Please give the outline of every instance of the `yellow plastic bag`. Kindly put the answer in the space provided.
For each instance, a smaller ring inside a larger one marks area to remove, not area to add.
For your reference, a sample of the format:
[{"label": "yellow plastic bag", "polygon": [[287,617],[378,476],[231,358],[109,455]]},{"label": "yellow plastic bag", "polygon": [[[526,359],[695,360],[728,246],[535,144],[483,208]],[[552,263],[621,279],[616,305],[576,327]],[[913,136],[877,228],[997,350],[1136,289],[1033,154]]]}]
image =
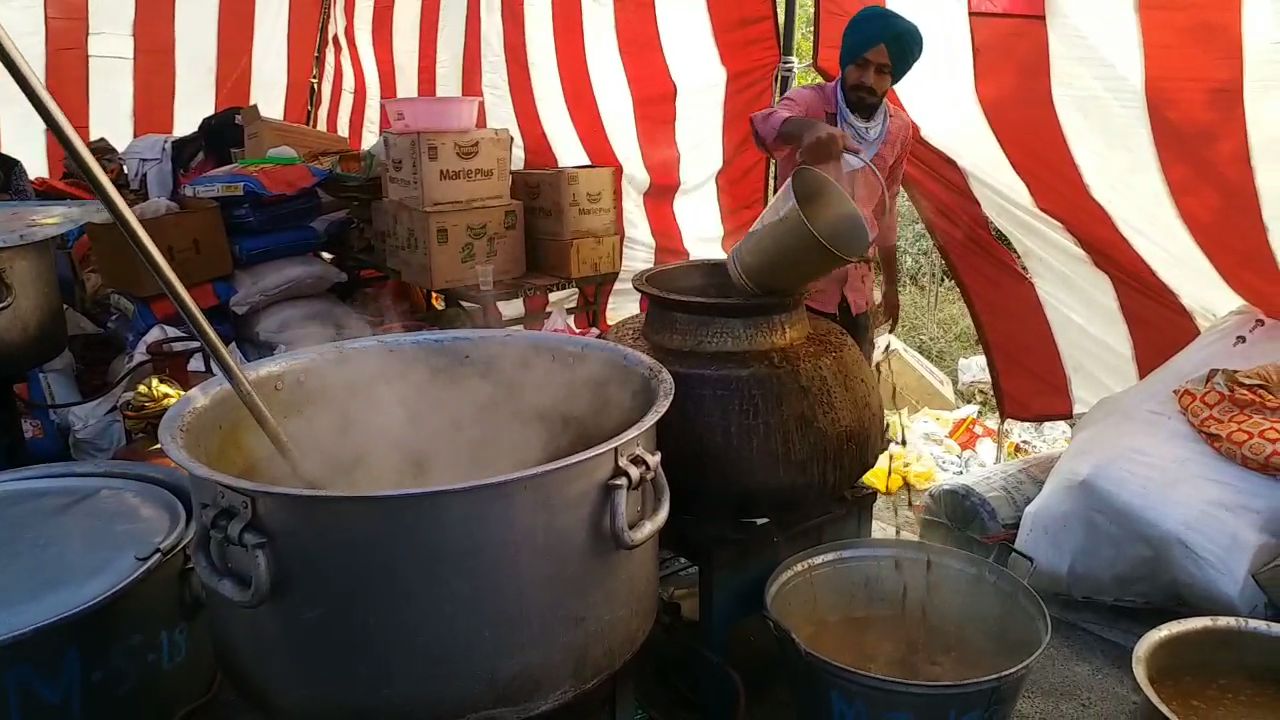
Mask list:
[{"label": "yellow plastic bag", "polygon": [[861,480],[862,484],[872,488],[882,494],[892,495],[897,493],[905,484],[916,490],[925,490],[933,484],[937,474],[937,466],[928,454],[906,449],[896,445],[891,445],[889,450],[883,453],[877,461],[876,465],[865,473]]}]

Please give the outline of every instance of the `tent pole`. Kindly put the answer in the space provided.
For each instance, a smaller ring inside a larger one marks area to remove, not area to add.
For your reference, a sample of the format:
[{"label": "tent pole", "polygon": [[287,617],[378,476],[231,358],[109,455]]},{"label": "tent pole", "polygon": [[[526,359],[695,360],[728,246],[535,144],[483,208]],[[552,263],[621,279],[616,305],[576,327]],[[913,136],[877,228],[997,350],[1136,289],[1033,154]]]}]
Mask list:
[{"label": "tent pole", "polygon": [[782,51],[779,68],[778,79],[778,96],[785,95],[791,88],[795,80],[798,62],[795,56],[798,0],[786,0],[784,6],[783,24],[781,41]]}]

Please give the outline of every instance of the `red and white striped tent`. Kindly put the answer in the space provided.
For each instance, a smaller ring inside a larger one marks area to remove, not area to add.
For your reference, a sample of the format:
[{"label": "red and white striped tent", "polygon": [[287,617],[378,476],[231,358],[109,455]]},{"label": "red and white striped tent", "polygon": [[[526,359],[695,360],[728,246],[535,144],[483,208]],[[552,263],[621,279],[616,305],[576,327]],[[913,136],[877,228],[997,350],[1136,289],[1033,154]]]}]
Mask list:
[{"label": "red and white striped tent", "polygon": [[[1280,316],[1280,241],[1267,234],[1268,219],[1280,214],[1280,154],[1265,154],[1280,126],[1280,4],[1271,0],[888,0],[888,5],[916,21],[925,33],[925,55],[896,93],[919,126],[921,138],[906,182],[965,295],[978,325],[1006,417],[1040,420],[1071,416],[1152,370],[1215,318],[1246,302]],[[763,206],[766,165],[747,132],[746,115],[770,101],[779,52],[774,0],[0,0],[0,19],[86,136],[105,136],[119,147],[145,132],[187,132],[216,108],[257,102],[267,114],[340,132],[367,146],[379,131],[379,98],[417,94],[483,95],[487,124],[512,128],[518,167],[614,162],[623,168],[624,274],[610,300],[612,319],[635,310],[628,274],[657,262],[723,255]],[[8,78],[0,80],[0,149],[20,157],[37,176],[61,156]],[[818,67],[830,74],[844,22],[864,0],[818,0]],[[988,217],[1015,242],[1026,272],[990,235]],[[314,110],[307,116],[313,70],[318,70]]]},{"label": "red and white striped tent", "polygon": [[[1280,318],[1280,2],[1269,0],[889,0],[882,3],[917,22],[925,38],[924,54],[895,92],[919,128],[919,139],[904,183],[968,301],[983,342],[1004,416],[1029,420],[1067,417],[1132,384],[1157,367],[1215,319],[1246,302]],[[840,32],[851,15],[870,1],[820,0],[816,44],[818,68],[830,78],[836,70]],[[1026,266],[1025,273],[988,231],[987,217],[1009,236]]]}]

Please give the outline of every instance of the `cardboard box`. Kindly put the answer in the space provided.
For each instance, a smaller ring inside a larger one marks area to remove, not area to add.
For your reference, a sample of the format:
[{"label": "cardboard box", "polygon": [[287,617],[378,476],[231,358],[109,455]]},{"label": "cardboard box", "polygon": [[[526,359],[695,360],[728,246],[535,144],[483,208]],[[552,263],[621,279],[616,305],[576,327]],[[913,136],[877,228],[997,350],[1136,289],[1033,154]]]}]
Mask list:
[{"label": "cardboard box", "polygon": [[520,203],[508,200],[505,204],[461,209],[424,211],[393,201],[393,220],[387,252],[389,266],[399,271],[403,280],[426,289],[439,290],[478,284],[476,264],[487,263],[493,266],[494,281],[508,280],[525,274],[526,266],[523,213]]},{"label": "cardboard box", "polygon": [[951,380],[919,353],[893,335],[885,335],[876,339],[873,354],[873,365],[883,362],[888,364],[880,366],[880,391],[885,411],[906,410],[913,412],[927,408],[942,410],[956,409],[956,402]]},{"label": "cardboard box", "polygon": [[514,198],[523,201],[530,236],[551,239],[568,239],[617,235],[617,167],[584,166],[576,167],[517,171],[513,173],[511,193]]},{"label": "cardboard box", "polygon": [[322,131],[302,125],[262,117],[256,105],[250,105],[242,110],[241,118],[244,128],[244,157],[252,159],[265,157],[268,150],[281,145],[291,147],[301,156],[305,157],[310,153],[317,153],[335,151],[339,152],[351,150],[351,145],[346,137]]},{"label": "cardboard box", "polygon": [[464,132],[385,133],[383,137],[387,160],[386,179],[386,197],[416,209],[424,210],[506,204],[510,199],[511,136],[506,129],[480,129]]},{"label": "cardboard box", "polygon": [[[233,269],[231,252],[218,203],[211,200],[183,197],[178,201],[183,211],[141,221],[142,226],[146,229],[179,278],[188,287],[229,275]],[[87,228],[91,246],[91,259],[105,286],[140,298],[163,294],[163,289],[134,250],[127,237],[115,224],[90,223]]]},{"label": "cardboard box", "polygon": [[617,273],[621,267],[621,252],[619,235],[579,238],[568,240],[530,238],[526,246],[530,255],[529,265],[532,270],[556,277],[571,279]]}]

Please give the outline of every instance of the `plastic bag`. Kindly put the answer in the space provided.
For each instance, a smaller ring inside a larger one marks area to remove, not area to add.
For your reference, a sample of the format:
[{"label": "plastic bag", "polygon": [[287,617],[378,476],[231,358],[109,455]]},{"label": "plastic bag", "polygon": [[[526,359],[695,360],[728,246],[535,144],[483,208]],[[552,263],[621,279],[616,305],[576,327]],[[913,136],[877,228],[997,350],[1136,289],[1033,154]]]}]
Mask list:
[{"label": "plastic bag", "polygon": [[180,212],[181,208],[174,202],[166,198],[153,198],[132,207],[131,209],[135,216],[141,220],[151,219],[174,213]]},{"label": "plastic bag", "polygon": [[253,341],[290,350],[371,335],[372,329],[366,320],[332,296],[323,295],[312,297],[286,300],[267,307],[261,311],[243,316],[243,335]]},{"label": "plastic bag", "polygon": [[963,390],[973,386],[990,386],[992,381],[986,357],[982,355],[958,359],[957,367],[958,389]]},{"label": "plastic bag", "polygon": [[335,284],[347,280],[346,273],[319,258],[310,255],[283,258],[236,270],[233,276],[233,283],[237,292],[229,302],[230,309],[239,316],[261,310],[279,301],[313,296],[323,293]]},{"label": "plastic bag", "polygon": [[544,323],[541,331],[589,337],[597,337],[601,334],[598,328],[590,328],[583,330],[576,328],[570,319],[566,310],[560,303],[553,303],[550,308],[549,316]]},{"label": "plastic bag", "polygon": [[1076,426],[1072,442],[1023,516],[1016,546],[1038,562],[1031,583],[1042,593],[1221,614],[1263,616],[1266,601],[1252,574],[1280,554],[1280,482],[1227,460],[1203,442],[1182,414],[1171,392],[1182,383],[1215,367],[1251,367],[1280,358],[1280,322],[1244,308],[1223,319],[1138,384],[1097,404]]},{"label": "plastic bag", "polygon": [[882,494],[896,494],[905,484],[916,490],[924,490],[931,486],[938,475],[938,469],[932,458],[928,453],[891,444],[890,449],[882,453],[875,466],[864,475],[860,482]]},{"label": "plastic bag", "polygon": [[937,521],[985,542],[1012,541],[1027,507],[1041,491],[1048,476],[1060,457],[1061,452],[1052,452],[998,465],[937,483],[927,491],[920,505],[920,515],[927,519]]}]

